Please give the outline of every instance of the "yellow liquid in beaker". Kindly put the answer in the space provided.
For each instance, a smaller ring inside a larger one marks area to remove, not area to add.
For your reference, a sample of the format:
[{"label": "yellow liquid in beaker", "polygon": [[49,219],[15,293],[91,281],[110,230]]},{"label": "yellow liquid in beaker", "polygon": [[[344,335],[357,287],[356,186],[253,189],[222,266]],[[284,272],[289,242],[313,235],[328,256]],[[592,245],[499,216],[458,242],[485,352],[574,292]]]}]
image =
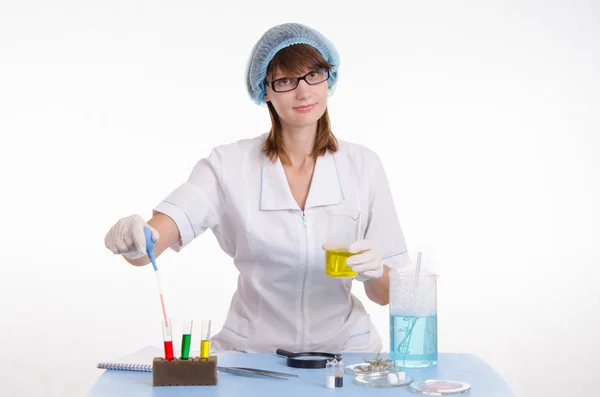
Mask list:
[{"label": "yellow liquid in beaker", "polygon": [[333,277],[354,277],[358,275],[358,273],[353,271],[351,267],[346,265],[346,259],[355,254],[351,254],[348,250],[338,249],[333,249],[329,250],[326,250],[325,269],[326,275]]}]

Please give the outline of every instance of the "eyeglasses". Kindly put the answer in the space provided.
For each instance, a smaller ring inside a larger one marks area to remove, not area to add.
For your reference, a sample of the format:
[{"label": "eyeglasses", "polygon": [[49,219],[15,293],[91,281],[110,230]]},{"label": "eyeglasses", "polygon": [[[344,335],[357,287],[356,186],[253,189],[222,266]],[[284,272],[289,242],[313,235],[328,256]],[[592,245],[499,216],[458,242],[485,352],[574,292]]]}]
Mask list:
[{"label": "eyeglasses", "polygon": [[323,68],[312,71],[305,75],[301,77],[286,77],[274,80],[270,82],[265,80],[265,83],[269,86],[276,92],[285,92],[290,91],[296,89],[302,79],[309,85],[314,85],[322,83],[329,79],[329,71]]}]

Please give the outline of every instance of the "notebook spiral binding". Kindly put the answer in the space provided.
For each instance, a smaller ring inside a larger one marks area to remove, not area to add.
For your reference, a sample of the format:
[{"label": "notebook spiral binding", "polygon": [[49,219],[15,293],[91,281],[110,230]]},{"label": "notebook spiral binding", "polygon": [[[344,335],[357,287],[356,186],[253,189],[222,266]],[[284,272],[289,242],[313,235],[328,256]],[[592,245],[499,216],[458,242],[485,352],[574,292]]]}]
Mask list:
[{"label": "notebook spiral binding", "polygon": [[132,371],[141,372],[152,372],[152,364],[137,364],[115,363],[102,362],[97,364],[97,368],[101,369],[112,370]]}]

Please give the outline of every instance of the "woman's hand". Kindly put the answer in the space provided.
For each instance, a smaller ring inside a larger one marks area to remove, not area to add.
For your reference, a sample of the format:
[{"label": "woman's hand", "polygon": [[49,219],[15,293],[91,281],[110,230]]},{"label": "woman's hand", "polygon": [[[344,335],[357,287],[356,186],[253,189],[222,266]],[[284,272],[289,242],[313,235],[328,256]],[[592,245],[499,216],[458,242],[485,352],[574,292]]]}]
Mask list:
[{"label": "woman's hand", "polygon": [[[138,215],[133,215],[121,219],[109,230],[105,237],[105,246],[115,254],[121,254],[126,258],[131,260],[140,258],[146,255],[146,241],[143,227],[148,226],[144,220]],[[160,235],[154,228],[151,228],[152,236],[152,241],[156,243],[159,239]]]},{"label": "woman's hand", "polygon": [[356,254],[348,258],[346,262],[347,265],[352,267],[355,272],[359,273],[358,279],[362,281],[379,278],[382,277],[384,270],[382,258],[374,244],[368,240],[359,240],[350,245],[349,250],[351,253]]}]

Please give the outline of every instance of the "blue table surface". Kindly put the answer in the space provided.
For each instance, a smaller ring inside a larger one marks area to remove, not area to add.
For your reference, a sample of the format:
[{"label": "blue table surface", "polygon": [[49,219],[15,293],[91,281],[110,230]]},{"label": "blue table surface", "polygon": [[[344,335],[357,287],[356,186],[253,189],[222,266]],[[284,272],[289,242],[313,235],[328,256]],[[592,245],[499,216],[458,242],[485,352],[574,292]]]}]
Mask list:
[{"label": "blue table surface", "polygon": [[[351,396],[416,396],[420,395],[409,390],[408,386],[392,388],[373,388],[356,385],[352,375],[345,374],[343,388],[329,389],[325,386],[325,369],[299,369],[287,367],[285,358],[272,354],[223,353],[218,355],[218,365],[247,367],[298,374],[299,378],[290,378],[286,380],[249,378],[223,373],[218,373],[218,384],[214,386],[170,386],[152,387],[152,373],[144,372],[106,370],[87,394],[88,397],[126,396],[131,397],[153,396],[158,397],[191,396],[199,397],[206,396],[222,397],[243,396],[279,397],[283,391],[286,397],[309,396],[313,397],[338,395]],[[492,368],[479,358],[470,354],[440,353],[438,366],[424,369],[405,369],[406,374],[416,379],[432,379],[461,381],[469,383],[472,387],[471,391],[461,395],[472,397],[516,397],[508,385]],[[365,359],[373,359],[376,354],[356,353],[343,353],[344,365],[363,363]],[[382,353],[382,359],[390,356]]]}]

